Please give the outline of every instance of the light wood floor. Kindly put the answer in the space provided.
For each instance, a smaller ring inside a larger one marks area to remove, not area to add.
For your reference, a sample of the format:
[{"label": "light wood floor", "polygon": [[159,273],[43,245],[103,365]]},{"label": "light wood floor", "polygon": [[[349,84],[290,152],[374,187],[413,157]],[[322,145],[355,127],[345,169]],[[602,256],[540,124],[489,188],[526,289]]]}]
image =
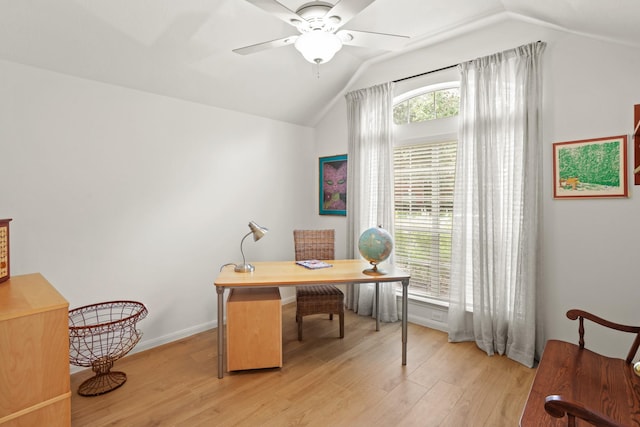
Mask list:
[{"label": "light wood floor", "polygon": [[330,321],[324,316],[305,317],[304,342],[297,342],[294,303],[283,307],[284,368],[227,373],[222,380],[217,378],[216,330],[211,330],[153,349],[128,356],[116,362],[115,369],[127,372],[128,381],[119,389],[98,397],[80,397],[76,392],[80,383],[93,374],[89,370],[72,375],[72,426],[373,426],[517,426],[535,371],[503,357],[488,357],[472,343],[448,344],[447,334],[409,323],[408,355],[407,366],[401,366],[401,324],[382,323],[380,332],[375,332],[375,320],[345,312],[345,339],[338,339],[338,320]]}]

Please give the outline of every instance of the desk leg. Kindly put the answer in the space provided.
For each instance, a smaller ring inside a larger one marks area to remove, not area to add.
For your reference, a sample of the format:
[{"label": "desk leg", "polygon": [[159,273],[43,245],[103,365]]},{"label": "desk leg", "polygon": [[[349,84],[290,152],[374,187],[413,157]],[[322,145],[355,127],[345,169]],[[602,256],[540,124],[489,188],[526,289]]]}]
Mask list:
[{"label": "desk leg", "polygon": [[219,379],[223,378],[224,373],[223,362],[224,348],[225,350],[224,339],[224,287],[218,287],[217,285],[216,289],[218,296],[217,314],[218,320],[217,348],[218,352],[218,377]]},{"label": "desk leg", "polygon": [[402,281],[403,290],[402,293],[402,365],[406,365],[407,361],[407,349],[408,327],[408,292],[409,278]]},{"label": "desk leg", "polygon": [[376,281],[375,286],[375,303],[376,323],[376,331],[380,330],[380,314],[379,305],[380,307],[379,300],[379,293],[380,283]]}]

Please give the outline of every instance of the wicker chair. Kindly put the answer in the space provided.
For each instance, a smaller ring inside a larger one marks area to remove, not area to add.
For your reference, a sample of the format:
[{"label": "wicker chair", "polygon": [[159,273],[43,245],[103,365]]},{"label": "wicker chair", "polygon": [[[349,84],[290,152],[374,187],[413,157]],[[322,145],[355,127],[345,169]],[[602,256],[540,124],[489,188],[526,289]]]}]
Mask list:
[{"label": "wicker chair", "polygon": [[[298,340],[302,341],[302,334],[303,316],[318,314],[329,314],[331,321],[335,313],[339,315],[340,338],[344,338],[344,293],[334,285],[309,285],[296,287],[296,319],[298,327]],[[295,261],[312,259],[325,260],[334,259],[334,229],[327,230],[294,230]]]}]

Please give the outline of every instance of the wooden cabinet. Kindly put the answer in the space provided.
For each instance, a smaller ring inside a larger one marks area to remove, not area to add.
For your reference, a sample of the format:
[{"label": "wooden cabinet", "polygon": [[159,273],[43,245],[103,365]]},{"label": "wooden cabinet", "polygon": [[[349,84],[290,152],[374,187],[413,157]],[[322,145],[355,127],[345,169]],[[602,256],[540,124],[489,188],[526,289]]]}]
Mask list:
[{"label": "wooden cabinet", "polygon": [[264,287],[262,288],[235,288],[231,290],[227,303],[227,367],[229,371],[278,367],[282,367],[282,317],[280,293],[278,287]]},{"label": "wooden cabinet", "polygon": [[68,303],[41,274],[32,274],[12,277],[7,281],[0,284],[0,427],[37,426],[69,426],[71,421],[68,319]]}]

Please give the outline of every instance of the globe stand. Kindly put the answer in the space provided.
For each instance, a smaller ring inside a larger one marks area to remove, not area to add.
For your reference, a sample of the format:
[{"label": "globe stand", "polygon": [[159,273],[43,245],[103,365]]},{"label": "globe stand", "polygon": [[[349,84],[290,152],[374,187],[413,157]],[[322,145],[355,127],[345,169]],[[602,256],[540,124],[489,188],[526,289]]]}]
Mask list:
[{"label": "globe stand", "polygon": [[384,270],[380,269],[378,269],[378,263],[371,261],[370,264],[374,267],[370,269],[366,269],[362,271],[363,273],[364,274],[372,276],[380,276],[385,275],[388,273]]}]

